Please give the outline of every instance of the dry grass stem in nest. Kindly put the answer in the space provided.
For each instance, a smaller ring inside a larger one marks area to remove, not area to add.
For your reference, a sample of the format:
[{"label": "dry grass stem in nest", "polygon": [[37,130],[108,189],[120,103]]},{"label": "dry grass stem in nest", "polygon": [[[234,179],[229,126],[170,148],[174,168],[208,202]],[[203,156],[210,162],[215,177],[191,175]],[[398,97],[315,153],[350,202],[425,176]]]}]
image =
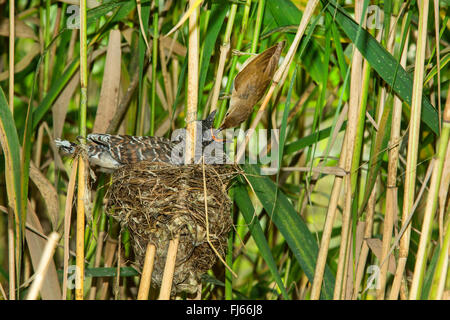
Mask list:
[{"label": "dry grass stem in nest", "polygon": [[232,204],[227,193],[228,182],[239,173],[238,167],[230,165],[205,165],[205,173],[203,177],[203,164],[195,164],[179,166],[165,163],[140,162],[135,164],[124,166],[113,173],[111,185],[107,193],[107,212],[129,230],[138,268],[142,268],[146,248],[149,241],[156,246],[156,254],[152,277],[152,285],[159,287],[161,283],[169,241],[179,234],[180,238],[172,289],[172,293],[181,292],[196,293],[201,275],[211,268],[218,258],[207,241],[205,202],[204,177],[206,182],[209,234],[209,241],[223,258],[226,252],[228,233],[232,225],[230,210]]}]

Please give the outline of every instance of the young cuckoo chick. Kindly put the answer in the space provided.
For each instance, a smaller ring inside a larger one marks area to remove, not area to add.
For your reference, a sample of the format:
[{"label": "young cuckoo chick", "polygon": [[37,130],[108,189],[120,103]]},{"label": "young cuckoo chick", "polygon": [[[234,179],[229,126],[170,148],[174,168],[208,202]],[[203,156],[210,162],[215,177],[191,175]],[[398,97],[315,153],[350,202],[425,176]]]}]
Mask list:
[{"label": "young cuckoo chick", "polygon": [[[67,155],[74,155],[79,148],[85,148],[89,163],[99,167],[101,171],[111,172],[116,169],[124,165],[135,163],[142,161],[157,162],[173,163],[173,151],[176,146],[182,142],[182,135],[178,136],[174,141],[164,137],[144,136],[117,135],[95,133],[87,135],[86,143],[81,145],[65,140],[56,139],[55,143],[59,150]],[[202,131],[197,133],[201,136],[202,147],[205,147],[214,141],[211,135],[205,134],[211,130],[214,120],[215,112],[212,112],[205,120],[197,121]]]}]

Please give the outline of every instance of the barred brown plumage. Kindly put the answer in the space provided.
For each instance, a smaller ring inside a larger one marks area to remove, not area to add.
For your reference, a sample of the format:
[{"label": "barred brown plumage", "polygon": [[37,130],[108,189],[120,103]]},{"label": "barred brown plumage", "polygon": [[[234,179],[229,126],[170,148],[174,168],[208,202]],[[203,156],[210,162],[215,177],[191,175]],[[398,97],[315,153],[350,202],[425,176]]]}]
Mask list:
[{"label": "barred brown plumage", "polygon": [[[90,163],[99,167],[104,171],[112,171],[124,165],[135,163],[142,161],[169,163],[176,163],[178,157],[172,157],[175,153],[184,150],[181,148],[176,148],[184,138],[183,136],[177,136],[175,141],[163,137],[147,136],[115,135],[98,133],[87,134],[85,146],[85,150]],[[74,155],[81,146],[69,141],[57,139],[55,141],[57,147],[63,152],[70,155]],[[201,129],[201,134],[207,133],[211,130],[214,120],[215,110],[204,120],[198,121]],[[202,136],[202,143],[203,147],[213,142],[213,137],[207,134]]]},{"label": "barred brown plumage", "polygon": [[171,151],[173,146],[172,142],[168,138],[159,137],[141,136],[141,137],[126,135],[92,134],[88,134],[87,139],[95,144],[89,147],[88,152],[89,156],[95,164],[100,166],[111,165],[114,169],[122,165],[134,163],[141,161],[164,162],[170,162]]}]

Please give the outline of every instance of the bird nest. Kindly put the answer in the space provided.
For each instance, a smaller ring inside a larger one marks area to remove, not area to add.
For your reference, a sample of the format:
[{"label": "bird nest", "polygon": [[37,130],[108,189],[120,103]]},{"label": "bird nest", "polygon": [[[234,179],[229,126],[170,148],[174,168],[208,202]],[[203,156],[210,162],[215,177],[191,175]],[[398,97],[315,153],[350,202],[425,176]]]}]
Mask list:
[{"label": "bird nest", "polygon": [[[143,265],[147,243],[155,244],[156,252],[152,275],[152,286],[160,287],[167,254],[169,241],[179,234],[179,242],[172,288],[172,295],[179,292],[196,293],[202,275],[215,264],[217,256],[215,251],[223,257],[226,253],[227,237],[232,225],[230,210],[232,204],[227,193],[227,184],[238,172],[238,166],[196,164],[179,166],[165,163],[140,162],[135,164],[124,166],[113,173],[111,185],[107,193],[107,213],[129,229],[137,266],[140,270]],[[206,232],[209,231],[209,239]]]}]

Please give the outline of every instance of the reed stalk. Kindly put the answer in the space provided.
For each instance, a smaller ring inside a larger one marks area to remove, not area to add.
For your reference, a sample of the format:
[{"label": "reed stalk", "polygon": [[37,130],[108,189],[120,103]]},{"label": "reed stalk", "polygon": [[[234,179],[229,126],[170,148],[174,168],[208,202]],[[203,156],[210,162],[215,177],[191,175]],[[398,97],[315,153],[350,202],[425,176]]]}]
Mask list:
[{"label": "reed stalk", "polygon": [[64,246],[63,269],[63,286],[62,299],[66,301],[67,293],[67,281],[69,261],[69,252],[70,232],[72,209],[72,205],[74,193],[76,179],[78,171],[78,166],[79,158],[75,158],[73,164],[72,170],[70,176],[66,198],[64,218]]},{"label": "reed stalk", "polygon": [[148,300],[149,291],[151,283],[151,279],[156,252],[156,248],[154,244],[149,243],[147,246],[144,261],[140,282],[137,300]]},{"label": "reed stalk", "polygon": [[15,64],[14,66],[15,60],[14,58],[15,54],[15,1],[9,1],[9,97],[8,95],[9,101],[9,107],[13,115],[14,113],[14,76]]},{"label": "reed stalk", "polygon": [[85,165],[84,161],[80,156],[79,160],[78,169],[78,181],[77,204],[76,237],[76,278],[78,285],[75,289],[75,296],[76,300],[84,300],[84,262],[85,256],[84,247],[85,225],[85,205],[84,201],[85,193]]},{"label": "reed stalk", "polygon": [[[397,175],[397,171],[401,139],[400,133],[402,113],[402,102],[400,98],[396,96],[394,96],[391,124],[391,130],[388,155],[388,174],[387,179],[386,202],[385,216],[383,226],[382,254],[380,260],[383,261],[387,260],[392,238],[392,233],[395,219],[398,215],[398,198]],[[377,299],[385,299],[385,294],[386,282],[388,267],[388,262],[380,266],[379,288],[377,290]],[[405,68],[409,36],[407,33],[403,49],[402,47],[401,50],[400,65]],[[402,29],[402,34],[409,31],[406,28],[406,16],[403,20]]]},{"label": "reed stalk", "polygon": [[[423,82],[427,27],[428,16],[429,0],[423,0],[418,3],[419,7],[419,19],[418,36],[416,46],[417,49],[415,63],[413,89],[412,96],[411,115],[409,125],[409,131],[407,155],[407,160],[405,178],[405,184],[402,217],[402,226],[403,226],[414,204],[417,168],[418,148],[420,133],[420,126],[422,103]],[[400,291],[400,287],[406,265],[406,261],[409,253],[409,244],[411,229],[411,225],[409,225],[401,239],[400,244],[399,259],[395,276],[390,296],[391,299],[396,299]]]},{"label": "reed stalk", "polygon": [[[359,108],[359,113],[354,151],[352,158],[351,171],[351,191],[353,196],[357,190],[359,172],[363,143],[367,103],[371,71],[369,63],[365,60],[363,65],[362,78],[362,86],[360,103]],[[359,256],[355,258],[355,266],[356,272],[353,283],[353,287],[351,290],[349,285],[345,292],[352,290],[351,298],[355,300],[358,293],[364,270],[369,250],[367,243],[363,241]],[[375,183],[369,200],[365,222],[364,238],[366,239],[371,237],[372,233],[373,219],[376,201],[375,199],[376,193],[376,183]],[[353,268],[347,264],[343,274],[347,274],[347,278],[353,278]],[[347,298],[351,297],[349,292],[346,297]],[[357,201],[356,199],[352,201]],[[353,250],[354,252],[357,248]]]},{"label": "reed stalk", "polygon": [[361,97],[359,102],[359,106],[357,126],[357,133],[355,142],[354,153],[352,158],[351,171],[353,173],[351,176],[351,183],[352,193],[355,193],[357,184],[358,172],[361,164],[361,160],[360,162],[362,152],[366,114],[367,104],[367,100],[369,89],[371,70],[369,63],[365,60],[364,60],[361,79],[362,83]]},{"label": "reed stalk", "polygon": [[[8,224],[7,228],[8,236],[8,264],[9,286],[9,300],[16,300],[15,292],[16,292],[15,282],[16,276],[15,268],[16,269],[16,241],[17,241],[15,233],[14,213],[11,208],[8,211]],[[15,51],[15,1],[10,1],[9,4],[9,93],[8,97],[9,101],[9,108],[13,116],[14,113],[14,67],[15,59],[14,61]],[[7,182],[12,179],[10,174],[6,174],[6,178]]]},{"label": "reed stalk", "polygon": [[[238,35],[235,50],[239,52],[242,48],[242,44],[247,28],[250,11],[251,4],[251,0],[246,0],[244,7],[244,11],[240,29],[242,31]],[[224,90],[225,94],[229,94],[232,89],[233,82],[236,75],[236,68],[238,60],[238,55],[233,55],[231,62],[231,65],[229,71],[226,85]],[[225,115],[226,105],[228,100],[224,99],[222,102],[215,120],[219,123],[221,123]]]},{"label": "reed stalk", "polygon": [[[346,266],[346,262],[350,253],[347,245],[349,240],[351,227],[351,217],[353,193],[352,186],[352,176],[357,173],[351,172],[353,159],[354,159],[355,143],[357,135],[358,123],[358,118],[360,111],[362,72],[362,65],[363,59],[361,53],[353,46],[353,52],[351,68],[350,91],[350,96],[348,114],[348,123],[346,131],[348,135],[346,157],[343,168],[348,173],[344,178],[344,195],[345,193],[344,209],[342,219],[341,244],[339,252],[338,267],[337,265],[336,280],[334,294],[334,299],[342,299],[346,291],[345,272]],[[362,28],[364,26],[363,7],[363,1],[355,3],[355,20],[360,22]]]},{"label": "reed stalk", "polygon": [[[87,170],[85,160],[82,155],[79,156],[78,171],[77,214],[76,231],[76,267],[77,277],[79,280],[79,285],[75,290],[75,298],[78,300],[84,300],[84,264],[85,254],[84,250],[85,228],[85,215],[86,187],[87,178],[86,174]],[[87,46],[87,4],[86,0],[80,0],[80,89],[79,126],[79,135],[84,138],[86,137],[87,133],[86,127],[87,107],[88,99],[87,95],[88,75]]]},{"label": "reed stalk", "polygon": [[170,240],[167,255],[166,262],[163,274],[162,282],[159,295],[158,300],[169,300],[170,298],[173,278],[175,267],[176,257],[180,238],[177,234],[174,239]]},{"label": "reed stalk", "polygon": [[[324,225],[318,254],[316,264],[312,286],[310,300],[319,300],[324,274],[333,227],[337,212],[337,208],[343,180],[344,177],[336,176],[334,180],[331,192]],[[347,153],[347,139],[348,135],[346,131],[340,155],[338,167],[343,167]]]},{"label": "reed stalk", "polygon": [[[432,281],[432,285],[430,290],[429,299],[436,300],[442,300],[447,279],[448,281],[449,263],[448,253],[450,246],[450,218],[449,212],[447,207],[447,216],[445,226],[441,229],[444,234],[441,243],[440,251],[438,260],[437,264]],[[448,90],[447,95],[446,103],[443,115],[443,123],[442,136],[445,135],[448,137],[450,129],[450,92]],[[448,157],[450,145],[450,140],[447,143],[447,152],[445,161],[449,161]],[[441,138],[440,145],[445,142],[445,138]],[[446,210],[445,208],[441,208],[442,211]],[[448,194],[448,186],[446,191]]]},{"label": "reed stalk", "polygon": [[151,110],[150,131],[150,135],[153,136],[155,131],[155,123],[156,101],[157,71],[158,53],[159,35],[158,24],[159,18],[159,14],[158,9],[159,11],[158,1],[154,1],[155,7],[154,5],[153,22],[153,30],[152,53],[152,74],[151,97]]},{"label": "reed stalk", "polygon": [[[197,135],[195,122],[197,119],[198,91],[199,69],[199,27],[198,25],[199,9],[196,7],[189,18],[189,39],[188,62],[188,79],[187,98],[186,127],[186,143],[185,164],[191,163],[194,157],[195,151],[196,135]],[[190,0],[189,3],[192,8],[196,1]]]},{"label": "reed stalk", "polygon": [[252,42],[251,53],[256,53],[257,47],[259,40],[263,18],[263,16],[265,8],[266,1],[264,0],[258,0],[257,14],[254,31],[253,32],[253,38]]},{"label": "reed stalk", "polygon": [[[106,241],[105,249],[104,262],[104,267],[112,267],[113,263],[113,260],[116,252],[118,252],[117,248],[118,246],[118,241],[114,239],[108,238]],[[100,300],[105,300],[107,296],[109,287],[109,281],[105,280],[103,280],[103,281],[99,287],[100,295]]]},{"label": "reed stalk", "polygon": [[437,98],[439,121],[439,130],[442,130],[441,115],[441,98],[440,100],[441,94],[441,74],[440,69],[441,71],[440,60],[440,53],[439,20],[439,0],[434,0],[434,8],[435,30],[435,34],[436,52],[436,56],[437,78],[437,94],[438,100]]},{"label": "reed stalk", "polygon": [[[412,281],[409,298],[411,300],[420,299],[421,295],[429,249],[431,236],[432,227],[437,210],[439,189],[441,182],[447,148],[449,140],[450,128],[450,103],[449,101],[450,95],[448,95],[444,121],[444,125],[437,143],[437,151],[435,157],[436,161],[435,162],[427,199],[420,237],[419,245],[416,257],[416,261]],[[432,295],[436,297],[439,290],[438,290]]]},{"label": "reed stalk", "polygon": [[[188,82],[186,122],[185,164],[193,163],[195,155],[195,148],[197,132],[196,123],[198,98],[199,60],[199,27],[198,23],[199,9],[197,6],[189,17],[189,39],[188,62]],[[166,300],[170,298],[173,276],[175,269],[175,264],[179,241],[179,235],[176,235],[174,239],[170,240],[169,244],[164,272],[161,286],[159,300]],[[189,0],[191,10],[195,5],[197,0]]]},{"label": "reed stalk", "polygon": [[[360,251],[359,256],[357,259],[356,269],[352,297],[353,300],[357,299],[362,280],[364,276],[364,271],[366,264],[367,258],[369,254],[369,247],[366,240],[372,237],[373,226],[375,211],[376,200],[377,182],[375,182],[373,189],[369,198],[367,206],[365,223],[364,234],[363,236],[364,238]],[[364,287],[363,293],[366,289]]]},{"label": "reed stalk", "polygon": [[[227,267],[225,271],[225,300],[231,300],[232,298],[233,276],[235,279],[237,276],[231,268],[233,264],[233,242],[235,238],[234,234],[230,233],[228,240],[228,249],[226,257],[226,261],[221,262]],[[244,11],[240,31],[235,48],[238,52],[241,48],[245,33],[247,29],[251,5],[251,1],[247,0],[244,6]],[[231,65],[228,76],[228,80],[225,89],[225,93],[229,93],[234,79],[236,75],[236,69],[238,57],[239,56],[235,55],[232,58]],[[216,119],[216,123],[221,123],[225,113],[225,108],[227,100],[223,100]],[[228,42],[224,56],[225,58],[230,48],[229,41],[230,41],[231,27],[226,37]],[[217,253],[215,248],[210,244],[211,248],[215,251],[217,256],[222,260],[222,257]],[[256,44],[255,41],[252,45],[252,54],[256,49]],[[234,202],[234,194],[230,192],[230,199]],[[216,95],[213,99],[217,99],[218,95],[218,90]],[[223,68],[223,66],[219,64],[219,68]],[[234,8],[233,14],[236,13]],[[223,59],[222,65],[225,61]]]},{"label": "reed stalk", "polygon": [[164,46],[161,43],[161,38],[159,47],[160,53],[160,60],[161,70],[163,77],[165,91],[167,100],[167,104],[170,117],[172,114],[172,109],[174,101],[173,92],[174,92],[172,83],[171,76],[167,69],[167,64],[168,64],[167,60]]},{"label": "reed stalk", "polygon": [[[224,69],[227,56],[230,49],[230,40],[236,14],[237,10],[237,4],[233,3],[231,6],[224,36],[222,43],[220,47],[220,54],[218,67],[215,80],[211,105],[211,112],[217,109],[217,105],[221,88]],[[220,123],[217,120],[216,123]]]},{"label": "reed stalk", "polygon": [[[447,222],[445,228],[445,232],[443,241],[440,249],[439,256],[437,264],[433,278],[429,296],[429,300],[442,300],[448,275],[449,264],[448,253],[450,246],[450,219],[447,218]],[[444,127],[445,129],[445,122]]]},{"label": "reed stalk", "polygon": [[[48,46],[50,43],[51,32],[50,17],[50,12],[51,0],[46,0],[45,3],[45,18],[44,31],[43,38],[44,50],[47,50]],[[49,54],[45,54],[44,58],[43,71],[43,94],[47,93],[49,85],[50,69],[50,58]]]}]

